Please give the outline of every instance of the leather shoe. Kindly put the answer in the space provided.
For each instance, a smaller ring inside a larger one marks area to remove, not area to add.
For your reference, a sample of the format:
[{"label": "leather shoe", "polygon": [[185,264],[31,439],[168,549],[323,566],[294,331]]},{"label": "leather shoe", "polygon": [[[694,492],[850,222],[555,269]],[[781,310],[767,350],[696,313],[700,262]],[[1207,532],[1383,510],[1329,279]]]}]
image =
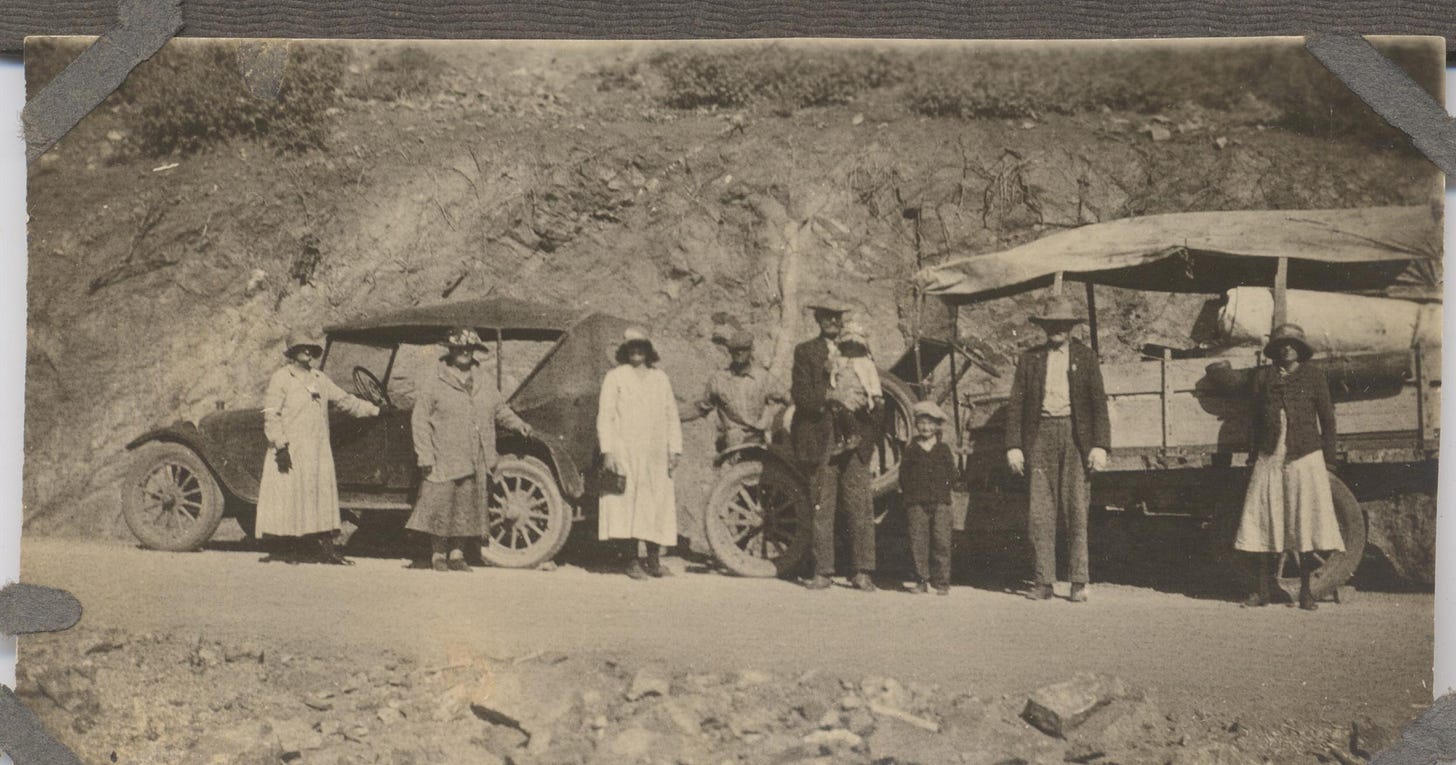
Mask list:
[{"label": "leather shoe", "polygon": [[462,558],[452,558],[447,561],[447,568],[451,571],[468,572],[472,571],[471,566]]},{"label": "leather shoe", "polygon": [[443,557],[439,558],[432,558],[431,567],[434,571],[441,572],[447,572],[450,570],[447,562]]},{"label": "leather shoe", "polygon": [[929,585],[925,582],[921,581],[916,584],[912,590],[913,594],[928,594],[929,590]]},{"label": "leather shoe", "polygon": [[851,583],[854,588],[864,592],[874,592],[876,588],[868,574],[862,572],[855,575]]},{"label": "leather shoe", "polygon": [[1027,599],[1040,601],[1049,600],[1053,598],[1053,589],[1050,584],[1033,586],[1026,594]]},{"label": "leather shoe", "polygon": [[626,569],[626,573],[629,578],[636,580],[644,580],[651,577],[644,567],[641,560],[634,558],[628,565]]},{"label": "leather shoe", "polygon": [[827,577],[822,575],[816,575],[804,583],[805,588],[811,590],[822,590],[830,588],[832,584],[831,580]]},{"label": "leather shoe", "polygon": [[1073,583],[1071,589],[1069,600],[1074,603],[1086,603],[1088,599],[1086,591],[1086,585],[1079,583]]}]

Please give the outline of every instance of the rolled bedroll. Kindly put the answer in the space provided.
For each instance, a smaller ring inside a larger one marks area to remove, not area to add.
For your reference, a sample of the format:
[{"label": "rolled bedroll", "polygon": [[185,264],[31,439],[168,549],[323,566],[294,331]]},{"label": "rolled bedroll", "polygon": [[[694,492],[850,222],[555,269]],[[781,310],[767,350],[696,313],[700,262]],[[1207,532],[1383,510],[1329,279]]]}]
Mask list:
[{"label": "rolled bedroll", "polygon": [[[1439,348],[1441,344],[1441,303],[1301,290],[1288,290],[1286,321],[1300,325],[1314,352],[1349,354],[1370,352],[1407,351],[1416,345]],[[1230,345],[1261,345],[1270,333],[1274,312],[1274,299],[1271,289],[1243,286],[1228,290],[1218,316],[1221,338]]]}]

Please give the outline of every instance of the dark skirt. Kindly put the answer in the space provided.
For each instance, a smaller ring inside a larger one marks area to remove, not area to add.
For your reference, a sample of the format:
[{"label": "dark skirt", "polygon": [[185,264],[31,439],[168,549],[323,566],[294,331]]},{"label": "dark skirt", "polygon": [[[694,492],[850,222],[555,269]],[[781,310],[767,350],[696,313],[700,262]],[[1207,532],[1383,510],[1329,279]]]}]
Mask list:
[{"label": "dark skirt", "polygon": [[486,531],[486,524],[483,499],[480,494],[477,478],[473,475],[462,478],[444,482],[426,481],[422,483],[414,509],[406,525],[407,529],[441,537],[483,537]]}]

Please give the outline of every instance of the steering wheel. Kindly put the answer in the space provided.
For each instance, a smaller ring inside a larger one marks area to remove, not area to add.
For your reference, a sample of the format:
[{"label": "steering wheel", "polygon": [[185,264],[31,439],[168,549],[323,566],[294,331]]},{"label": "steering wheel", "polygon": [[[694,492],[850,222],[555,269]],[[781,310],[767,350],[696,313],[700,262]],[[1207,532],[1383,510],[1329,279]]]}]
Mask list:
[{"label": "steering wheel", "polygon": [[353,384],[358,395],[371,403],[381,407],[391,407],[390,402],[379,379],[369,370],[361,366],[355,366],[352,371]]}]

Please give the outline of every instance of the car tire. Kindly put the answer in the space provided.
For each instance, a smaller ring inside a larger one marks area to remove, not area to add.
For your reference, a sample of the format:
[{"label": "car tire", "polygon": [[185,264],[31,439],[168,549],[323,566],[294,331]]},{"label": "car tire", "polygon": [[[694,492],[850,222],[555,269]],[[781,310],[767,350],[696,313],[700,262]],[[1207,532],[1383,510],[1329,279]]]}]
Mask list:
[{"label": "car tire", "polygon": [[223,516],[224,496],[212,472],[196,453],[184,445],[170,442],[151,442],[136,449],[123,486],[123,516],[130,530],[144,546],[152,549],[170,551],[188,551],[198,549],[212,537]]},{"label": "car tire", "polygon": [[[1319,554],[1320,562],[1310,576],[1310,587],[1315,599],[1324,599],[1332,594],[1349,580],[1361,562],[1367,541],[1368,524],[1360,504],[1348,487],[1332,472],[1329,477],[1333,503],[1345,550],[1327,555]],[[1297,594],[1300,584],[1298,569],[1292,555],[1286,554],[1280,560],[1280,587],[1292,596]]]},{"label": "car tire", "polygon": [[[726,467],[720,474],[711,493],[704,517],[706,540],[716,560],[731,573],[747,577],[766,577],[785,576],[795,573],[809,553],[811,503],[807,486],[787,469],[772,462],[766,464],[755,460],[746,460]],[[769,524],[764,523],[765,505],[773,515]],[[766,537],[761,531],[766,524],[773,530]]]},{"label": "car tire", "polygon": [[488,530],[481,546],[481,559],[489,565],[506,568],[532,568],[547,562],[556,556],[567,541],[572,523],[572,512],[560,492],[554,475],[544,462],[534,457],[502,455],[486,490],[485,510]]}]

